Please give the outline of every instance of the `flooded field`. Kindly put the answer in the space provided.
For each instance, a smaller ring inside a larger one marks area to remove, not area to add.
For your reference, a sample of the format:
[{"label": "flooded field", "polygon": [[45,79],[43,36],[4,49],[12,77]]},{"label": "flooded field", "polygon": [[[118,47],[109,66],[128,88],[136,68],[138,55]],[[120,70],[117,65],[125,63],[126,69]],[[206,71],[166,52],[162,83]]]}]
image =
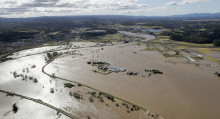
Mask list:
[{"label": "flooded field", "polygon": [[[220,108],[220,85],[220,79],[213,73],[220,70],[219,63],[208,61],[198,61],[199,65],[189,63],[187,59],[183,57],[166,57],[159,52],[155,51],[147,51],[145,46],[136,41],[128,43],[115,42],[111,44],[105,44],[85,42],[73,42],[67,45],[31,49],[17,52],[10,56],[11,60],[0,63],[0,90],[3,90],[40,100],[73,115],[78,118],[115,119],[137,119],[141,118],[148,119],[158,118],[177,119],[195,119],[220,118],[218,111]],[[51,118],[67,119],[68,117],[51,108],[29,100],[0,93],[0,119],[11,119],[16,118],[20,119]],[[108,73],[104,72],[100,72],[100,68],[95,65],[89,64],[88,61],[101,61],[108,64],[108,68],[114,70]],[[141,37],[143,42],[154,39],[154,36],[143,34],[139,34],[128,32],[120,32],[124,34]],[[61,54],[48,61],[48,53],[55,53]],[[15,114],[12,110],[15,103],[18,107],[18,110]],[[158,70],[159,74],[152,73],[153,70]],[[135,75],[129,75],[130,71]]]},{"label": "flooded field", "polygon": [[[145,107],[167,118],[175,119],[176,118],[182,119],[189,118],[197,119],[206,118],[216,118],[220,116],[217,112],[219,110],[218,101],[220,98],[219,86],[220,80],[212,73],[219,70],[219,67],[210,67],[202,66],[198,67],[193,64],[188,64],[186,59],[182,58],[167,58],[157,52],[151,52],[143,51],[144,47],[139,46],[132,44],[110,46],[102,47],[105,49],[97,48],[83,49],[79,51],[84,56],[74,57],[70,56],[57,59],[45,68],[46,72],[55,73],[59,77],[79,82],[109,93],[115,96],[120,97],[134,103]],[[124,68],[128,71],[134,71],[139,73],[138,76],[130,76],[125,73],[127,72],[112,73],[105,75],[92,72],[97,68],[86,64],[90,60],[95,60],[107,62],[113,67]],[[143,69],[158,69],[163,71],[164,75],[155,75],[149,76]],[[171,63],[173,62],[180,62],[178,63]]]},{"label": "flooded field", "polygon": [[127,31],[119,31],[119,33],[122,33],[128,36],[132,36],[140,38],[144,38],[146,41],[147,39],[147,41],[155,38],[156,37],[148,34],[136,33],[129,32]]},{"label": "flooded field", "polygon": [[[56,78],[50,77],[46,75],[42,72],[42,68],[46,65],[45,57],[47,56],[47,52],[55,52],[53,51],[64,52],[73,51],[77,52],[75,49],[81,48],[87,50],[92,46],[97,45],[93,43],[75,43],[67,50],[61,46],[57,47],[49,47],[39,48],[22,51],[15,53],[8,57],[15,58],[14,59],[3,62],[0,65],[0,80],[0,90],[3,90],[41,100],[44,102],[63,110],[70,114],[71,114],[78,118],[107,118],[111,119],[132,118],[143,118],[150,119],[149,112],[145,112],[144,110],[134,111],[130,111],[131,105],[129,105],[120,100],[116,99],[113,102],[102,96],[98,96],[98,91],[96,96],[92,96],[90,92],[94,92],[94,90],[85,87],[77,84],[71,83],[75,86],[72,88],[66,88],[64,85],[66,81],[57,80]],[[19,118],[26,119],[24,118],[31,119],[40,118],[44,119],[53,118],[59,118],[64,119],[69,118],[48,107],[35,102],[8,94],[0,93],[0,106],[1,104],[0,113],[0,118],[5,119]],[[69,57],[77,59],[82,56],[78,55],[65,55],[58,59]],[[56,72],[59,69],[47,67],[47,70]],[[13,112],[13,105],[17,105],[18,109],[17,113]],[[79,99],[71,95],[73,94],[80,94],[81,98]],[[126,109],[125,104],[127,107]]]}]

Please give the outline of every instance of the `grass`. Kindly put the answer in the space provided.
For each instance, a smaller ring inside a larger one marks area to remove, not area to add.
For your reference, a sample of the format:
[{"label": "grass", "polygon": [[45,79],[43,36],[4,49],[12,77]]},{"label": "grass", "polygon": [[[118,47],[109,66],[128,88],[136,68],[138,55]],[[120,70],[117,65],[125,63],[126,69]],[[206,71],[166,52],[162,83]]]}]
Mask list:
[{"label": "grass", "polygon": [[94,42],[107,42],[105,41],[109,42],[112,42],[117,41],[126,40],[123,36],[123,34],[119,33],[115,33],[117,34],[109,34],[101,36],[93,37],[89,38],[89,41]]},{"label": "grass", "polygon": [[209,57],[206,57],[204,58],[212,62],[219,62],[213,58]]},{"label": "grass", "polygon": [[153,34],[159,35],[162,33],[155,33]]},{"label": "grass", "polygon": [[176,44],[184,45],[189,46],[204,47],[213,47],[213,44],[199,44],[186,42],[179,41],[175,41]]},{"label": "grass", "polygon": [[161,39],[159,40],[166,41],[170,39],[168,39]]},{"label": "grass", "polygon": [[[158,36],[156,40],[149,41],[151,42],[149,44],[154,47],[149,47],[144,50],[147,51],[156,51],[160,52],[163,56],[168,57],[184,57],[183,54],[178,50],[180,49],[184,49],[188,47],[180,45],[176,46],[173,46],[175,41],[168,40],[164,40],[165,42],[160,41],[162,40],[158,40],[158,38],[163,37],[166,38],[170,37],[168,36],[159,36],[159,37]],[[170,52],[168,51],[178,52],[179,55],[172,55],[166,52]],[[159,46],[164,47],[164,50],[159,48]]]},{"label": "grass", "polygon": [[161,43],[161,41],[159,40],[155,40],[151,41],[151,43]]},{"label": "grass", "polygon": [[56,46],[60,44],[61,43],[54,41],[50,41],[52,42],[45,43],[45,46]]},{"label": "grass", "polygon": [[205,54],[210,54],[213,53],[209,50],[211,49],[205,48],[198,48],[198,53]]},{"label": "grass", "polygon": [[156,37],[158,38],[161,39],[159,38],[164,39],[169,39],[171,37],[169,36],[165,36],[161,35]]},{"label": "grass", "polygon": [[186,46],[174,46],[178,49],[186,49]]},{"label": "grass", "polygon": [[144,43],[140,43],[140,46],[146,46],[146,44]]},{"label": "grass", "polygon": [[158,48],[153,47],[155,48],[149,48],[151,47],[147,48],[146,47],[145,51],[159,51],[160,53],[160,49]]},{"label": "grass", "polygon": [[214,51],[220,53],[220,47],[216,48],[210,48],[211,51]]},{"label": "grass", "polygon": [[[141,26],[141,28],[147,29],[151,29],[152,27],[152,29],[157,27],[159,26]],[[142,25],[139,23],[138,23],[138,24]],[[141,23],[144,24],[146,23]]]}]

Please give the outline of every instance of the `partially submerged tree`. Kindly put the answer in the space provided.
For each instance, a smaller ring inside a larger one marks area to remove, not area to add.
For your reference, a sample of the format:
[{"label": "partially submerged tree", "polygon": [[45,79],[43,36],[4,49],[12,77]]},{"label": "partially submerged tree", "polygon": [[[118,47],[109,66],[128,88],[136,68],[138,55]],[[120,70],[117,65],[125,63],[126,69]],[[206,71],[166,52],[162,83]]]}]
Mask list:
[{"label": "partially submerged tree", "polygon": [[13,108],[12,110],[15,114],[18,110],[18,108],[16,104],[17,103],[13,104],[13,107],[12,105]]},{"label": "partially submerged tree", "polygon": [[53,58],[53,55],[51,53],[47,53],[47,56],[49,60]]}]

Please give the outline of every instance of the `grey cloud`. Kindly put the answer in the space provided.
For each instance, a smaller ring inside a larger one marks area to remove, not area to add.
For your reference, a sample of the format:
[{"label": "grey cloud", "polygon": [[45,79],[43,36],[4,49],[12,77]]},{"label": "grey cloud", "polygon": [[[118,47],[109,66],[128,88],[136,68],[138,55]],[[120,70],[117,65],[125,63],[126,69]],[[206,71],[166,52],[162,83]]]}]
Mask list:
[{"label": "grey cloud", "polygon": [[3,15],[16,14],[22,14],[28,11],[28,8],[0,8],[0,12],[1,10],[0,14]]},{"label": "grey cloud", "polygon": [[170,5],[178,5],[178,3],[172,1],[172,2],[165,3],[165,5],[169,6]]},{"label": "grey cloud", "polygon": [[[15,8],[8,8],[3,10],[5,11],[0,13],[2,14],[6,14],[9,13],[14,14],[14,13],[18,14],[20,12],[21,14],[27,12],[33,14],[41,12],[48,13],[48,15],[51,13],[59,12],[70,13],[77,11],[87,12],[91,12],[110,11],[120,11],[133,10],[140,9],[148,7],[146,4],[141,4],[137,3],[137,0],[121,0],[101,1],[98,3],[94,0],[75,0],[64,2],[60,0],[36,0],[32,1],[28,1],[20,5],[16,4],[16,2],[8,3],[10,5],[14,4]],[[0,9],[1,11],[1,7]]]},{"label": "grey cloud", "polygon": [[191,4],[199,3],[206,2],[209,0],[183,0],[178,4],[182,5]]},{"label": "grey cloud", "polygon": [[4,4],[17,4],[17,1],[5,1]]},{"label": "grey cloud", "polygon": [[35,0],[35,2],[56,2],[56,3],[60,1],[61,0]]},{"label": "grey cloud", "polygon": [[56,4],[61,0],[35,0],[32,2],[23,4],[19,7],[56,7]]},{"label": "grey cloud", "polygon": [[26,3],[20,6],[21,7],[25,7],[26,8],[31,7],[29,8],[34,7],[55,7],[56,4],[54,3],[44,3],[38,2],[36,3]]},{"label": "grey cloud", "polygon": [[164,4],[167,6],[174,5],[183,5],[192,4],[206,2],[210,0],[181,0],[180,2],[176,2],[172,1]]}]

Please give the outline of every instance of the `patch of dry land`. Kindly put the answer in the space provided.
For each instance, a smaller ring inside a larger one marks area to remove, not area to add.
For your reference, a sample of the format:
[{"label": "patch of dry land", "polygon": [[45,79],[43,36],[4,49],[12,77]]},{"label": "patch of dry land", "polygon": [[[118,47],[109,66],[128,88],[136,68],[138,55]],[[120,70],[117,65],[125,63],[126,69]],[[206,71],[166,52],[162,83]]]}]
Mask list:
[{"label": "patch of dry land", "polygon": [[[139,41],[133,41],[128,43],[118,42],[99,44],[101,43],[81,42],[73,42],[67,45],[50,48],[43,48],[52,54],[55,50],[58,54],[51,58],[47,58],[48,54],[42,50],[38,49],[25,51],[21,51],[10,56],[15,59],[0,63],[0,90],[4,90],[12,92],[37,99],[61,109],[77,118],[90,119],[90,118],[103,119],[152,119],[156,118],[175,119],[216,119],[220,118],[220,102],[220,79],[214,73],[220,70],[219,63],[215,61],[211,61],[206,59],[193,61],[186,57],[190,55],[195,56],[197,52],[187,52],[180,50],[183,46],[175,48],[171,46],[164,47],[161,43],[156,44],[147,45],[148,40],[143,39],[143,42]],[[53,109],[31,101],[14,96],[7,96],[3,93],[0,93],[0,118],[8,119],[15,118],[63,118],[69,118]],[[17,104],[18,108],[17,114],[11,111],[13,104]],[[163,50],[170,50],[165,53],[171,53],[169,56],[164,54]],[[215,52],[214,55],[218,61],[219,54]],[[24,52],[28,52],[28,56],[25,56]],[[148,50],[150,47],[157,50]],[[33,81],[37,77],[37,82]],[[14,72],[19,75],[16,77]],[[210,58],[213,55],[208,54]],[[24,78],[26,74],[28,78]],[[32,80],[29,76],[33,77]]]}]

